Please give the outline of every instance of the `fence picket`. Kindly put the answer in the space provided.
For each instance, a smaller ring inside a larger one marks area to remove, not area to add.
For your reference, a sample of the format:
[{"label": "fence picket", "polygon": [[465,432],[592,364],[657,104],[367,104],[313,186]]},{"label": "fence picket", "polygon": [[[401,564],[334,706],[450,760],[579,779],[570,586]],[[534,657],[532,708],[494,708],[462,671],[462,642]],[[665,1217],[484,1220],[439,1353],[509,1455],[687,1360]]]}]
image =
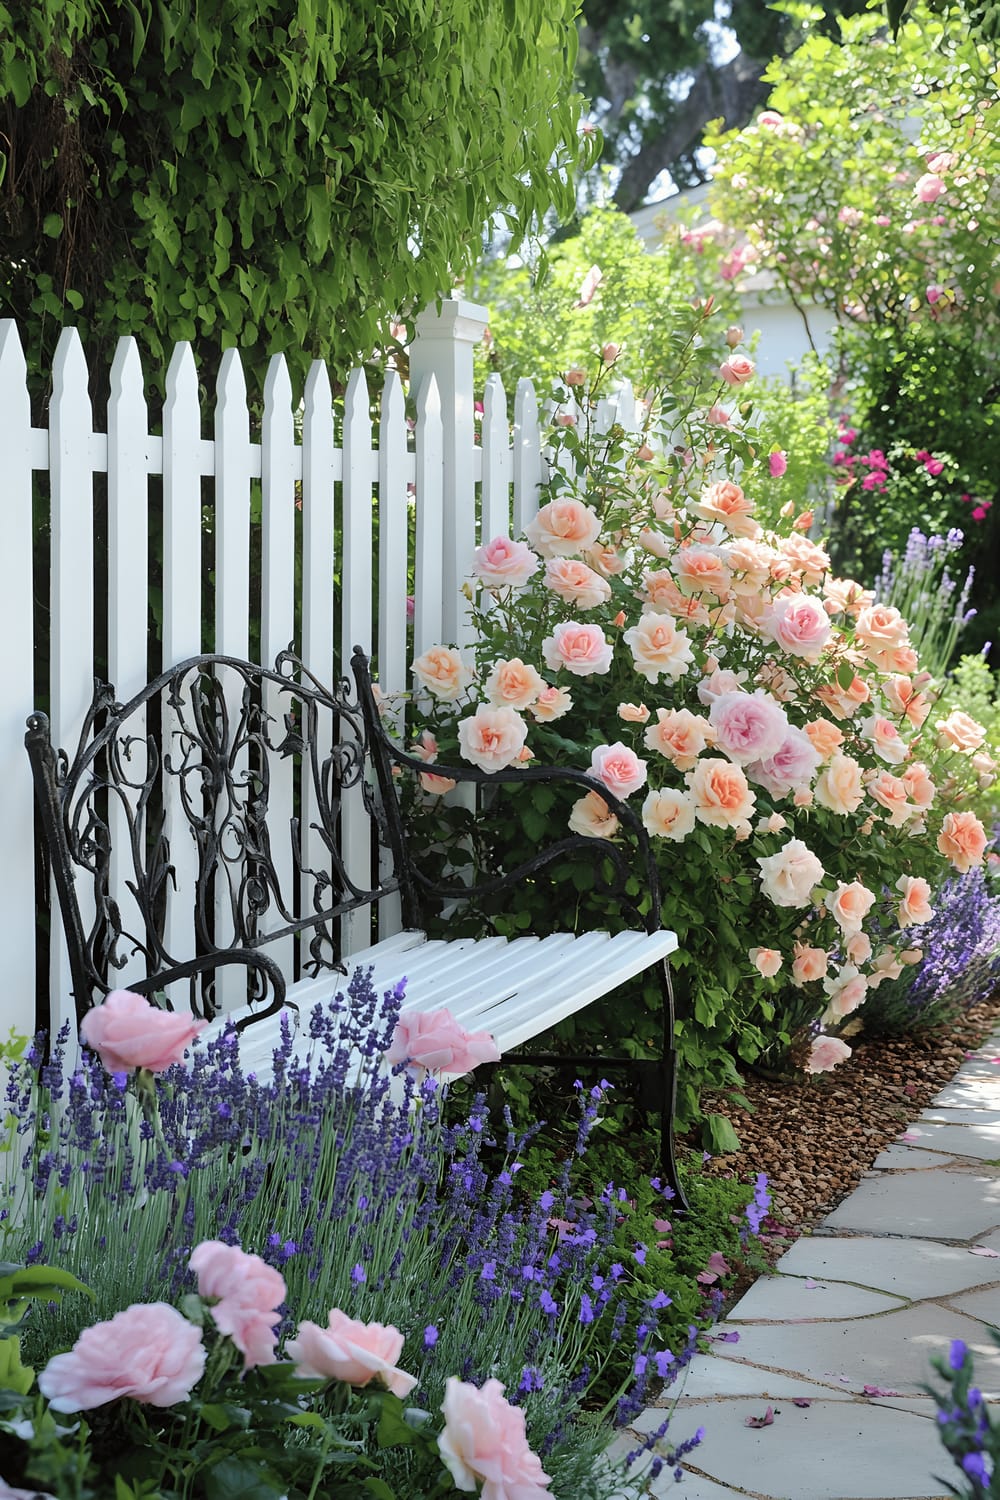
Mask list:
[{"label": "fence picket", "polygon": [[[122,703],[134,695],[147,682],[148,542],[148,416],[138,346],[133,338],[121,338],[113,360],[108,411],[108,677]],[[110,886],[127,929],[136,930],[137,909],[127,883],[131,866],[128,823],[121,800],[113,798],[109,807],[111,846]],[[131,782],[139,786],[148,774],[146,741],[138,736],[127,748]],[[143,978],[146,969],[140,955],[121,952],[125,967],[117,973],[116,987],[128,987],[130,980]],[[145,714],[135,722],[140,735],[145,732]]]},{"label": "fence picket", "polygon": [[538,400],[533,383],[528,378],[520,378],[516,388],[514,410],[512,464],[514,486],[513,497],[513,537],[522,537],[525,529],[539,509],[539,487],[543,481],[543,470],[539,423]]},{"label": "fence picket", "polygon": [[[347,669],[354,646],[359,644],[370,654],[372,647],[372,563],[373,541],[372,506],[375,473],[369,395],[364,371],[356,368],[349,377],[344,400],[342,511],[343,554],[341,561],[342,618],[340,657],[342,668]],[[359,785],[344,793],[341,825],[342,845],[341,852],[348,878],[361,887],[371,888],[371,848],[369,820]],[[351,953],[371,942],[370,910],[365,908],[357,915],[344,918],[341,936],[344,953]]]},{"label": "fence picket", "polygon": [[442,599],[443,516],[442,499],[444,456],[440,397],[436,378],[431,373],[422,382],[416,395],[416,465],[414,637],[414,655],[419,656],[443,639]]},{"label": "fence picket", "polygon": [[0,320],[0,450],[3,454],[4,480],[0,495],[0,525],[4,544],[0,548],[0,639],[3,643],[4,668],[0,702],[0,837],[5,854],[0,864],[0,946],[5,956],[5,1022],[23,1036],[35,1030],[35,949],[28,936],[35,928],[33,861],[33,804],[27,759],[23,747],[25,720],[34,707],[34,675],[32,487],[32,434],[26,363],[14,320]]},{"label": "fence picket", "polygon": [[[480,540],[485,543],[498,536],[510,536],[511,514],[511,451],[506,396],[500,374],[494,373],[487,378],[483,399],[482,438],[483,466]],[[471,555],[466,564],[467,573],[471,563]]]},{"label": "fence picket", "polygon": [[[386,710],[391,726],[400,734],[404,729],[404,715],[400,695],[406,688],[407,614],[408,488],[410,469],[404,395],[398,372],[388,371],[383,389],[379,433],[378,470],[379,507],[378,511],[379,549],[377,605],[378,621],[378,683],[389,701]],[[388,937],[401,929],[401,907],[397,896],[391,896],[381,902],[378,914],[379,937]]]}]

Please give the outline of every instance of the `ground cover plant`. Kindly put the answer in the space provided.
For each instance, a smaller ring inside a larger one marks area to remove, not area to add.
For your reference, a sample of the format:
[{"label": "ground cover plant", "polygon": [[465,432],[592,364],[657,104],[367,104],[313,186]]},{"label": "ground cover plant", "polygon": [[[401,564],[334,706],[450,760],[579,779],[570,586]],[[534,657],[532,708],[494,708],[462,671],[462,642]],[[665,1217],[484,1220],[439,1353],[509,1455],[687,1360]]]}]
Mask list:
[{"label": "ground cover plant", "polygon": [[[602,1459],[614,1424],[626,1421],[684,1364],[713,1305],[696,1287],[724,1280],[705,1260],[687,1288],[668,1252],[669,1189],[603,1184],[590,1196],[575,1184],[607,1092],[599,1083],[576,1090],[580,1101],[567,1155],[538,1165],[524,1133],[494,1127],[481,1095],[443,1117],[439,1079],[420,1065],[420,1040],[401,1028],[400,1102],[380,1061],[397,1035],[400,994],[378,997],[364,973],[308,1022],[309,1063],[286,1037],[269,1084],[241,1074],[233,1036],[194,1049],[186,1068],[175,1062],[199,1026],[120,991],[84,1022],[89,1051],[68,1066],[61,1046],[48,1062],[36,1043],[12,1069],[7,1094],[6,1140],[26,1169],[6,1186],[0,1254],[44,1286],[50,1265],[89,1289],[34,1303],[19,1332],[24,1363],[51,1401],[65,1370],[110,1342],[152,1316],[174,1331],[163,1345],[185,1350],[182,1379],[162,1412],[141,1387],[130,1400],[85,1406],[83,1435],[70,1441],[36,1398],[29,1374],[0,1413],[0,1429],[14,1436],[30,1411],[38,1434],[2,1472],[7,1483],[37,1482],[54,1494],[78,1495],[119,1475],[131,1495],[158,1473],[161,1495],[221,1496],[256,1473],[254,1494],[314,1495],[328,1473],[363,1495],[452,1493],[438,1450],[442,1405],[454,1405],[456,1382],[506,1412],[536,1458],[526,1495],[609,1496],[622,1481]],[[735,1262],[760,1220],[767,1185],[760,1182],[726,1203],[712,1248]],[[333,1319],[331,1341],[377,1352],[387,1392],[317,1361]],[[225,1266],[232,1282],[265,1289],[269,1302],[248,1300],[264,1354],[244,1376],[236,1352],[250,1335],[227,1302]],[[635,1463],[660,1466],[685,1445],[663,1428]],[[471,1066],[488,1039],[451,1036],[453,1070]],[[151,1054],[148,1033],[161,1023],[173,1029]],[[385,1371],[405,1371],[404,1392]]]},{"label": "ground cover plant", "polygon": [[[974,1357],[964,1341],[957,1339],[952,1342],[947,1361],[935,1356],[931,1361],[937,1374],[944,1383],[944,1389],[929,1385],[925,1388],[934,1396],[938,1408],[937,1417],[939,1435],[943,1445],[952,1458],[959,1472],[950,1479],[942,1479],[949,1494],[964,1500],[997,1500],[1000,1495],[1000,1427],[994,1419],[980,1389],[975,1386]],[[1000,1333],[993,1329],[993,1340],[1000,1345]]]},{"label": "ground cover plant", "polygon": [[[791,494],[773,528],[762,527],[754,512],[757,476],[781,477],[785,455],[761,445],[752,414],[753,362],[741,351],[739,329],[713,335],[710,309],[701,303],[687,312],[688,339],[661,416],[655,391],[646,391],[639,432],[599,420],[620,349],[607,343],[590,369],[571,368],[556,395],[550,477],[524,538],[492,538],[468,562],[473,644],[441,643],[414,662],[412,815],[424,821],[428,860],[477,861],[483,870],[507,869],[568,829],[594,839],[594,867],[552,867],[554,886],[535,881],[521,910],[481,907],[474,919],[505,933],[566,921],[586,897],[588,922],[600,907],[601,843],[616,839],[621,802],[634,796],[659,857],[665,925],[677,931],[683,1119],[696,1113],[699,1086],[739,1082],[734,1060],[790,1060],[810,1071],[827,1069],[849,1054],[840,1032],[872,990],[918,957],[906,931],[931,915],[934,888],[950,873],[982,865],[988,834],[968,803],[979,786],[984,729],[959,710],[940,717],[905,617],[857,581],[835,576],[810,510]],[[491,797],[477,816],[445,802],[449,781],[434,767],[459,758],[488,771],[529,759],[588,768],[605,791],[563,801],[549,789]],[[591,1009],[563,1026],[561,1035],[646,1056],[655,1043],[655,997],[636,987],[633,1005]],[[616,924],[610,902],[600,919]]]}]

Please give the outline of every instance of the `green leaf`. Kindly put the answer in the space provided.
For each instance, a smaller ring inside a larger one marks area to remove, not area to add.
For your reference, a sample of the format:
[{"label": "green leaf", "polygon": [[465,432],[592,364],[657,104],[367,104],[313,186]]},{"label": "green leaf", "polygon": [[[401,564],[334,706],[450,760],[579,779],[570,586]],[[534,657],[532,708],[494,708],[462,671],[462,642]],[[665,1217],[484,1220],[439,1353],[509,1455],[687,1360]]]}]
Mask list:
[{"label": "green leaf", "polygon": [[385,1448],[412,1444],[417,1440],[414,1430],[405,1420],[401,1404],[397,1398],[387,1397],[382,1400],[377,1429],[377,1439],[380,1447]]},{"label": "green leaf", "polygon": [[379,1500],[396,1500],[396,1494],[383,1479],[371,1476],[363,1481],[362,1487]]},{"label": "green leaf", "polygon": [[202,1480],[206,1500],[278,1500],[287,1494],[287,1484],[276,1475],[267,1470],[259,1461],[233,1456],[227,1456],[206,1470]]},{"label": "green leaf", "polygon": [[20,1358],[20,1346],[19,1339],[15,1337],[0,1339],[0,1388],[12,1390],[24,1396],[30,1391],[34,1377],[34,1370],[23,1365]]},{"label": "green leaf", "polygon": [[45,216],[42,223],[42,231],[45,236],[55,239],[59,237],[63,231],[64,223],[62,216],[60,214],[52,212]]},{"label": "green leaf", "polygon": [[838,685],[845,691],[849,689],[854,680],[855,670],[852,664],[845,661],[840,664],[837,669],[836,678]]},{"label": "green leaf", "polygon": [[707,1150],[716,1155],[721,1155],[739,1151],[740,1143],[731,1123],[727,1117],[719,1114],[707,1114],[703,1124],[703,1136]]},{"label": "green leaf", "polygon": [[45,1265],[28,1266],[0,1273],[0,1306],[33,1298],[58,1301],[64,1291],[82,1292],[93,1300],[95,1295],[89,1288],[70,1273],[59,1268]]}]

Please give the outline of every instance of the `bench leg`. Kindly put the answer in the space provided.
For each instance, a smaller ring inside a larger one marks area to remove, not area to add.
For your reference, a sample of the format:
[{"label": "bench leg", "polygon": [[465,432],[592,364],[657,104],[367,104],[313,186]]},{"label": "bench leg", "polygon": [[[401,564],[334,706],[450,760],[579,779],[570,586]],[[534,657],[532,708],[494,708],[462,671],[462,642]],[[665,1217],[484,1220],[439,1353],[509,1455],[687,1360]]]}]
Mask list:
[{"label": "bench leg", "polygon": [[690,1208],[680,1181],[675,1158],[674,1130],[677,1084],[677,1056],[674,1033],[675,1001],[668,959],[663,959],[660,973],[662,1008],[660,1126],[660,1159],[662,1178],[675,1194],[674,1202],[679,1209],[686,1211]]}]

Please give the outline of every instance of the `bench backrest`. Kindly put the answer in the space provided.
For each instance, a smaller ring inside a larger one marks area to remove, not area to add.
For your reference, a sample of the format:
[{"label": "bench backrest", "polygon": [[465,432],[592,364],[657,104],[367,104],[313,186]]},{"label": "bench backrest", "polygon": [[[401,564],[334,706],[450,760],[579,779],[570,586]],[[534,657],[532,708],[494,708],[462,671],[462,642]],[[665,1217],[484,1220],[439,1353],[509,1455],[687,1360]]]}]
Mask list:
[{"label": "bench backrest", "polygon": [[[377,718],[365,657],[356,652],[353,678],[327,690],[288,652],[270,669],[212,653],[192,658],[160,676],[124,705],[116,701],[113,687],[99,682],[73,758],[52,748],[45,714],[31,715],[26,736],[43,834],[65,929],[78,1016],[122,984],[145,993],[164,989],[170,1001],[206,1016],[250,1001],[268,1015],[282,1003],[287,979],[339,967],[345,922],[369,928],[373,904],[396,893],[410,926],[417,918],[402,851],[401,823],[381,740],[370,731]],[[343,836],[348,805],[357,824],[370,824],[375,836],[361,838],[353,859]],[[186,996],[168,987],[185,980]]]}]

